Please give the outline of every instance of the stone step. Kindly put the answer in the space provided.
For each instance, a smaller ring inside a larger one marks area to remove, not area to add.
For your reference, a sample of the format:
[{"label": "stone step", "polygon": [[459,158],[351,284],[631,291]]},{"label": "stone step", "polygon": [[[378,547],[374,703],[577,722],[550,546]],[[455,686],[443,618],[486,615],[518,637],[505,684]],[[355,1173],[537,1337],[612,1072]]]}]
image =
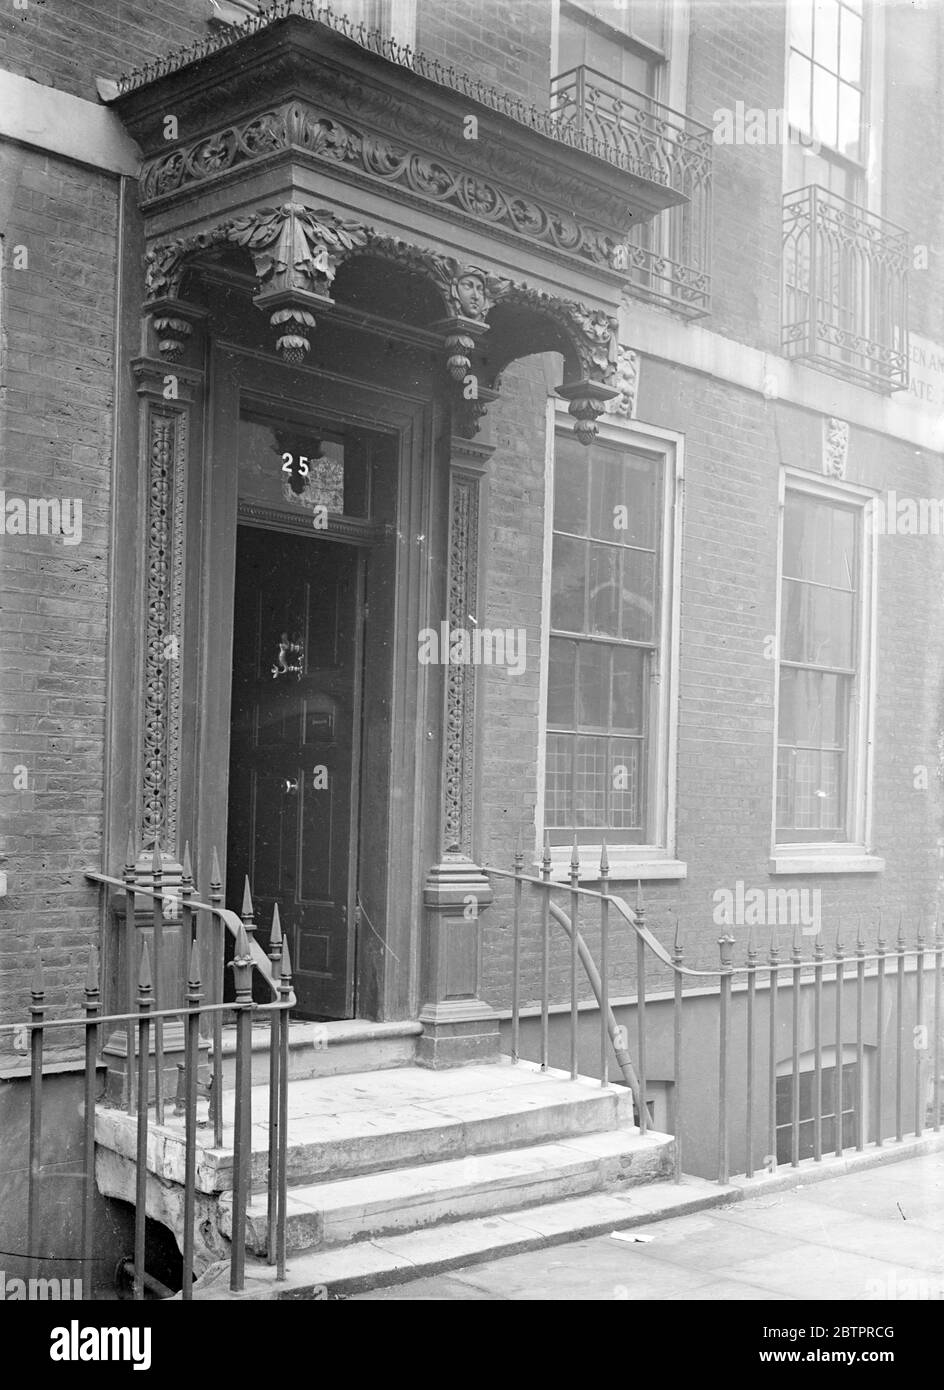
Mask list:
[{"label": "stone step", "polygon": [[285,1281],[278,1281],[275,1268],[252,1256],[247,1259],[245,1289],[235,1294],[229,1290],[229,1262],[225,1259],[208,1267],[194,1285],[193,1298],[206,1300],[319,1299],[367,1291],[514,1254],[647,1224],[740,1200],[740,1190],[685,1175],[680,1183],[661,1181],[632,1186],[614,1192],[590,1194],[485,1217],[481,1216],[291,1256]]},{"label": "stone step", "polygon": [[[409,1066],[378,1073],[356,1073],[294,1081],[289,1084],[288,1177],[292,1186],[509,1149],[633,1125],[632,1101],[629,1090],[549,1069],[543,1073],[535,1063],[502,1061],[440,1071]],[[196,1190],[208,1194],[232,1189],[234,1092],[224,1092],[223,1149],[213,1149],[209,1132],[200,1130],[196,1167]],[[183,1183],[185,1155],[183,1117],[167,1114],[163,1126],[148,1126],[148,1169],[166,1183]],[[96,1112],[96,1140],[101,1158],[107,1151],[131,1161],[135,1156],[136,1116],[100,1106]],[[252,1183],[254,1191],[264,1190],[267,1167],[268,1086],[252,1087]]]},{"label": "stone step", "polygon": [[[380,1071],[411,1064],[414,1060],[417,1039],[422,1032],[422,1025],[416,1021],[376,1022],[354,1019],[314,1023],[291,1020],[289,1027],[289,1081],[344,1074]],[[266,1024],[252,1028],[251,1074],[253,1085],[264,1085],[268,1082],[270,1027]],[[236,1061],[236,1031],[234,1025],[223,1029],[222,1048],[222,1073],[224,1091],[235,1088]]]},{"label": "stone step", "polygon": [[[640,1134],[634,1127],[615,1130],[577,1135],[553,1142],[391,1170],[290,1189],[287,1212],[287,1249],[289,1253],[328,1247],[536,1205],[578,1195],[654,1181],[669,1175],[673,1165],[674,1141],[670,1135]],[[266,1196],[254,1196],[247,1215],[247,1244],[260,1255],[266,1251]],[[229,1240],[232,1236],[232,1193],[221,1200],[220,1231]]]}]

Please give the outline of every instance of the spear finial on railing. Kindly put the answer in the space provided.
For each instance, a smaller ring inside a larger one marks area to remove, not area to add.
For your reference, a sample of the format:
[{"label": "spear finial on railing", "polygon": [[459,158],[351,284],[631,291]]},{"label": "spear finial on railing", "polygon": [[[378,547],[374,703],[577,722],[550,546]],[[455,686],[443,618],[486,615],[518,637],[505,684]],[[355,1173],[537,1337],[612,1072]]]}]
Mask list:
[{"label": "spear finial on railing", "polygon": [[31,1012],[42,1012],[42,1002],[45,995],[44,972],[41,950],[37,948],[35,953],[34,966],[31,981],[30,990],[32,998]]},{"label": "spear finial on railing", "polygon": [[88,1007],[90,999],[97,1000],[100,989],[100,972],[97,946],[92,945],[89,952],[85,983],[86,1007]]},{"label": "spear finial on railing", "polygon": [[193,941],[191,949],[188,976],[188,989],[191,997],[195,995],[199,997],[201,982],[201,972],[200,955],[197,942]]},{"label": "spear finial on railing", "polygon": [[133,830],[129,829],[126,847],[126,851],[124,869],[123,873],[126,880],[133,878],[135,869],[136,859],[136,850]]},{"label": "spear finial on railing", "polygon": [[747,963],[750,968],[756,965],[758,954],[756,948],[755,936],[753,922],[749,926],[746,948]]},{"label": "spear finial on railing", "polygon": [[794,926],[794,931],[791,952],[791,959],[794,964],[799,964],[801,961],[801,945],[800,924],[798,919]]},{"label": "spear finial on railing", "polygon": [[886,944],[883,927],[883,915],[880,907],[877,916],[877,950],[879,954],[885,954]]},{"label": "spear finial on railing", "polygon": [[247,875],[244,880],[244,889],[241,913],[241,919],[248,935],[252,936],[255,930],[255,915],[252,900],[249,880]]},{"label": "spear finial on railing", "polygon": [[155,836],[152,854],[152,871],[155,888],[159,887],[163,876],[162,859],[159,836]]},{"label": "spear finial on railing", "polygon": [[193,876],[190,847],[190,843],[188,839],[185,843],[182,863],[181,886],[182,892],[193,891]]},{"label": "spear finial on railing", "polygon": [[855,951],[857,957],[861,957],[865,955],[865,945],[863,937],[863,930],[862,913],[858,912],[856,944]]},{"label": "spear finial on railing", "polygon": [[542,878],[546,881],[550,880],[552,868],[552,860],[550,844],[549,832],[545,830],[543,850],[542,855],[541,872]]},{"label": "spear finial on railing", "polygon": [[899,911],[896,948],[899,955],[904,955],[906,948],[906,944],[903,925],[903,912]]},{"label": "spear finial on railing", "polygon": [[252,989],[252,958],[249,939],[245,926],[242,922],[236,934],[233,959],[231,964],[234,974],[236,1001],[239,1005],[251,1003]]},{"label": "spear finial on railing", "polygon": [[139,994],[138,1003],[140,1007],[147,1007],[151,1004],[152,986],[152,975],[147,941],[143,940],[138,975],[138,990]]},{"label": "spear finial on railing", "polygon": [[281,960],[283,935],[282,934],[278,904],[274,903],[273,908],[272,920],[270,929],[268,955],[272,966],[273,979],[277,979]]},{"label": "spear finial on railing", "polygon": [[514,854],[514,869],[516,874],[522,874],[524,866],[524,856],[522,848],[522,839],[520,826],[516,831]]},{"label": "spear finial on railing", "polygon": [[214,845],[212,852],[210,882],[210,892],[211,898],[218,896],[219,892],[222,888],[222,882],[219,858],[217,849]]},{"label": "spear finial on railing", "polygon": [[600,873],[601,883],[606,883],[609,878],[609,864],[606,840],[605,837],[602,839],[600,861]]},{"label": "spear finial on railing", "polygon": [[835,945],[835,954],[838,959],[843,959],[842,927],[842,923],[841,914],[837,914],[836,936]]},{"label": "spear finial on railing", "polygon": [[774,965],[778,964],[780,953],[779,937],[776,919],[771,924],[770,940],[769,947],[769,963]]},{"label": "spear finial on railing", "polygon": [[572,854],[570,864],[570,880],[572,885],[576,886],[579,881],[579,877],[580,863],[577,837],[575,834],[573,842]]},{"label": "spear finial on railing", "polygon": [[292,969],[290,955],[288,938],[284,937],[282,944],[280,970],[280,975],[281,987],[287,992],[289,986],[292,978]]},{"label": "spear finial on railing", "polygon": [[683,957],[683,951],[680,927],[680,918],[678,913],[675,914],[675,928],[673,950],[673,962],[677,965],[681,965]]}]

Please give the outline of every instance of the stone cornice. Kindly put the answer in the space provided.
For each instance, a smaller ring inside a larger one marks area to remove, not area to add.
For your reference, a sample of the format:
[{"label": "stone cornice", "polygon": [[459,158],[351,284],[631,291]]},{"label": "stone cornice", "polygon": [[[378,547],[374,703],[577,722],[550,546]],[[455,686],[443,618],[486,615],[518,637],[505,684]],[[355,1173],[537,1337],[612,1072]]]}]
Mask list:
[{"label": "stone cornice", "polygon": [[[497,218],[522,233],[538,236],[542,229],[549,243],[576,247],[585,239],[620,243],[631,225],[685,199],[667,186],[665,173],[650,166],[632,168],[587,152],[573,133],[565,140],[547,113],[535,112],[533,125],[482,102],[481,85],[468,81],[469,92],[438,82],[402,62],[388,60],[332,28],[296,15],[265,25],[237,42],[157,77],[115,98],[113,106],[144,150],[146,162],[142,190],[146,204],[221,178],[231,168],[263,162],[290,151],[420,191],[488,220]],[[177,141],[167,143],[167,116],[174,116]],[[579,208],[584,227],[578,226],[572,210]],[[469,138],[469,117],[475,117],[474,138]],[[556,231],[543,229],[548,221],[561,224]],[[611,248],[590,258],[603,262]]]}]

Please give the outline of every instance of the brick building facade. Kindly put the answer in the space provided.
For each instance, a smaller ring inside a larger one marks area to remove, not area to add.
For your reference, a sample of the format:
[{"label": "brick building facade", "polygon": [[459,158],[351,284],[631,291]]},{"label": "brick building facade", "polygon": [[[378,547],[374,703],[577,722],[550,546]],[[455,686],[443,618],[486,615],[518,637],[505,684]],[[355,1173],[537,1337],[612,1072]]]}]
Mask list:
[{"label": "brick building facade", "polygon": [[[941,881],[944,649],[936,631],[944,578],[941,534],[873,534],[874,500],[944,498],[944,161],[944,7],[848,0],[785,3],[532,0],[339,5],[380,39],[313,5],[28,1],[1,14],[2,437],[5,497],[81,500],[81,540],[10,531],[0,541],[2,645],[0,1016],[25,1018],[37,946],[52,1007],[78,1006],[90,944],[102,947],[108,1005],[118,1007],[125,963],[110,900],[84,878],[88,865],[120,878],[130,832],[142,883],[158,840],[167,884],[178,882],[188,840],[203,884],[218,847],[231,906],[251,861],[263,943],[274,901],[334,899],[327,927],[299,912],[291,927],[311,977],[308,1016],[422,1020],[428,1062],[462,1061],[507,1041],[513,993],[513,893],[481,868],[510,868],[517,838],[529,872],[537,873],[547,832],[554,878],[565,882],[576,836],[583,884],[596,884],[604,838],[619,891],[643,897],[649,927],[670,952],[678,924],[689,962],[716,968],[719,892],[816,891],[829,946],[840,924],[867,940],[935,922]],[[312,570],[304,593],[333,592],[335,627],[315,604],[306,621],[336,655],[357,623],[348,693],[323,678],[305,689],[304,760],[275,768],[290,800],[324,759],[348,788],[326,821],[312,798],[287,811],[254,742],[234,762],[242,651],[255,642],[282,693],[294,613],[254,630],[237,586],[287,592],[302,530],[325,502],[331,570]],[[453,670],[415,660],[417,633],[467,614],[471,627],[524,636],[525,661]],[[526,1045],[534,1048],[542,963],[539,912],[525,911],[520,966]],[[655,998],[650,1014],[653,1104],[670,1121],[669,1017]],[[303,893],[311,849],[345,821],[343,882]],[[636,945],[621,935],[611,943],[611,1004],[635,1025]],[[300,847],[292,874],[280,880],[256,827],[272,815]],[[260,450],[299,459],[308,440],[323,467],[319,492],[294,462],[258,478]],[[552,959],[552,1051],[569,1006],[567,950]],[[467,893],[488,904],[447,950]],[[600,526],[626,499],[631,516],[613,537]],[[657,994],[669,977],[653,957],[649,985]],[[596,1005],[581,987],[588,1037]],[[748,925],[730,925],[742,953]]]}]

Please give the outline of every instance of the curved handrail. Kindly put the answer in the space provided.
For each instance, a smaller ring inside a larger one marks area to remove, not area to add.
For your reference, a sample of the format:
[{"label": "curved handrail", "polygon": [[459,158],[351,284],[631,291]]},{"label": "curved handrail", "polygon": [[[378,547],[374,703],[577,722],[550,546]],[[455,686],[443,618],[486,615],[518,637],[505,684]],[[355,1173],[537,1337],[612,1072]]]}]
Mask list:
[{"label": "curved handrail", "polygon": [[[179,891],[179,885],[170,885],[157,890],[153,886],[141,885],[100,873],[87,867],[84,872],[86,878],[96,883],[112,885],[135,895],[147,896],[163,902],[169,899],[193,910],[204,910],[219,917],[235,941],[239,931],[244,925],[236,913],[219,905],[206,903]],[[249,947],[252,965],[264,979],[275,1001],[280,998],[279,985],[273,974],[270,960],[254,937],[249,936]],[[289,1001],[293,1008],[296,1003],[295,990],[290,990]]]}]

